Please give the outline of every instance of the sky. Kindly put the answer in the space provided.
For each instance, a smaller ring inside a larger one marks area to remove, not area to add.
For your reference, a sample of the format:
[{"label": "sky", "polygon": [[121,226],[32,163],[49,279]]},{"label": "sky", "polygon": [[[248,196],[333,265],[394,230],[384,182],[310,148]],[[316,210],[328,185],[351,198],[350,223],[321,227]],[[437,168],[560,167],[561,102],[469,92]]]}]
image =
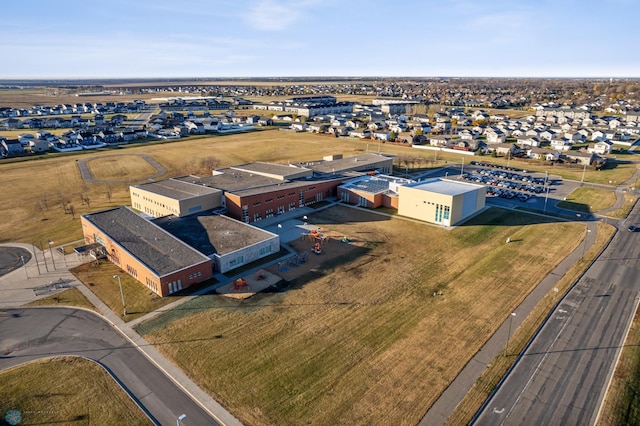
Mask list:
[{"label": "sky", "polygon": [[193,0],[186,2],[171,0],[111,0],[104,2],[69,0],[4,1],[0,8],[0,79],[275,77],[577,77],[640,77],[640,33],[637,29],[640,4],[637,0],[238,0]]}]

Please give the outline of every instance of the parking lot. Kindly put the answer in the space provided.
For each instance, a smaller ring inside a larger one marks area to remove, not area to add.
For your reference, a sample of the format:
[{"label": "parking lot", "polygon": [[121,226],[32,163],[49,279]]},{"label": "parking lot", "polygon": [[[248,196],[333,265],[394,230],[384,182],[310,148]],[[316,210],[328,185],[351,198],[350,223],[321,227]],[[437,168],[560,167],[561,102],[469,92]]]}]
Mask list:
[{"label": "parking lot", "polygon": [[487,195],[510,199],[517,199],[524,202],[530,199],[533,195],[545,193],[551,190],[548,177],[535,177],[528,174],[523,169],[520,174],[519,169],[502,166],[490,168],[483,163],[475,163],[474,165],[479,167],[461,175],[460,178],[467,181],[487,185]]}]

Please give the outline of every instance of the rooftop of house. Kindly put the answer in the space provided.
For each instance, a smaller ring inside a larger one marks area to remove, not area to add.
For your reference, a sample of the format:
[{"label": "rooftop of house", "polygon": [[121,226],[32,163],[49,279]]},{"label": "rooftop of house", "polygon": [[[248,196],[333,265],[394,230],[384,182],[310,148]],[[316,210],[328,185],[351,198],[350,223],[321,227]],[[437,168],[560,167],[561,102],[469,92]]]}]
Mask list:
[{"label": "rooftop of house", "polygon": [[96,226],[159,276],[165,275],[184,268],[211,260],[205,256],[151,222],[138,215],[126,206],[83,215],[83,218]]},{"label": "rooftop of house", "polygon": [[217,215],[211,215],[209,211],[204,213],[181,218],[171,216],[155,219],[153,223],[185,243],[208,256],[216,254],[223,255],[274,237],[274,234],[225,216]]},{"label": "rooftop of house", "polygon": [[178,200],[182,200],[204,195],[213,194],[221,191],[203,184],[193,183],[175,179],[166,179],[160,181],[134,185],[133,188],[136,188]]}]

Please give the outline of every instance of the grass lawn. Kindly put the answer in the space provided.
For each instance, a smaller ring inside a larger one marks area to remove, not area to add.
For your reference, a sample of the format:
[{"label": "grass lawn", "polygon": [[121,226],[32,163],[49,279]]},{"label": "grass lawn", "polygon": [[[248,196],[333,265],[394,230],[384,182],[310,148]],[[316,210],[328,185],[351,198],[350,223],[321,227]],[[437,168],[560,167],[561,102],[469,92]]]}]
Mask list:
[{"label": "grass lawn", "polygon": [[[465,225],[449,231],[436,227],[339,206],[313,214],[309,219],[324,229],[361,241],[365,246],[353,256],[345,256],[292,281],[287,292],[260,294],[242,302],[213,295],[194,299],[177,310],[140,325],[137,330],[246,424],[416,424],[434,401],[507,316],[557,263],[580,243],[584,225],[491,208]],[[443,296],[433,297],[433,292],[441,292]],[[503,243],[508,236],[512,244]]]},{"label": "grass lawn", "polygon": [[64,291],[37,300],[28,304],[28,306],[66,306],[83,307],[88,309],[95,310],[94,305],[76,288],[70,288]]},{"label": "grass lawn", "polygon": [[634,194],[626,193],[624,195],[624,202],[623,206],[619,209],[608,214],[607,216],[617,218],[626,218],[637,201],[638,200],[638,196]]},{"label": "grass lawn", "polygon": [[557,207],[587,213],[593,213],[614,206],[616,199],[615,191],[583,186],[577,188],[568,195],[565,200],[557,203]]},{"label": "grass lawn", "polygon": [[[125,321],[131,321],[152,311],[159,309],[172,302],[185,293],[180,292],[174,296],[161,298],[125,272],[110,262],[102,262],[97,267],[95,263],[86,263],[75,268],[70,271],[93,292],[96,296]],[[113,275],[120,275],[127,312],[125,317],[123,310],[122,298],[118,281]]]},{"label": "grass lawn", "polygon": [[640,313],[636,312],[634,320],[624,345],[621,356],[615,370],[613,379],[605,400],[603,408],[597,426],[616,425],[635,425],[640,424]]},{"label": "grass lawn", "polygon": [[525,320],[512,334],[509,342],[510,348],[509,352],[510,356],[506,357],[501,352],[488,366],[445,424],[452,426],[464,424],[469,424],[472,418],[491,393],[520,353],[533,334],[542,323],[549,311],[561,297],[575,282],[593,259],[604,249],[615,232],[615,227],[599,222],[596,241],[585,254],[583,258],[571,267],[569,271],[559,280],[555,287],[559,292],[551,290]]},{"label": "grass lawn", "polygon": [[78,357],[57,357],[46,360],[32,362],[0,372],[0,397],[3,420],[8,410],[19,410],[22,418],[20,425],[50,425],[54,424],[77,425],[91,424],[100,425],[114,425],[118,424],[137,425],[151,425],[152,423],[130,398],[102,368],[93,362]]}]

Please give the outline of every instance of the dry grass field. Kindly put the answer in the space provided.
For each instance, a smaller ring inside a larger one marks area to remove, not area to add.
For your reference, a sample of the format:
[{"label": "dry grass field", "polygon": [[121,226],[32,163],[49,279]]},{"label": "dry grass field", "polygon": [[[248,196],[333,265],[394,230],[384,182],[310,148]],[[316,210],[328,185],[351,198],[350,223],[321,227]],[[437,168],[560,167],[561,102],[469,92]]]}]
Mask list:
[{"label": "dry grass field", "polygon": [[93,310],[95,310],[94,305],[76,288],[70,288],[53,295],[42,298],[28,304],[28,306],[70,306],[81,307]]},{"label": "dry grass field", "polygon": [[[279,163],[317,159],[330,154],[352,155],[375,149],[376,145],[364,141],[342,138],[338,139],[309,134],[268,130],[233,135],[200,137],[166,143],[152,143],[127,146],[122,148],[65,154],[39,156],[29,161],[0,162],[0,173],[3,178],[2,204],[0,202],[0,214],[3,220],[0,224],[0,243],[15,241],[33,243],[38,246],[50,239],[57,244],[68,243],[82,238],[79,215],[111,207],[130,204],[128,185],[119,182],[125,179],[145,179],[144,172],[137,170],[138,166],[151,171],[150,166],[135,154],[147,154],[162,164],[168,171],[165,177],[194,173],[197,168],[198,159],[205,157],[215,157],[221,167],[255,161],[266,161]],[[108,180],[113,180],[113,185],[84,183],[75,160],[87,160],[96,176]],[[405,154],[411,149],[400,147],[382,145],[384,152],[392,154]],[[74,205],[75,215],[64,213],[63,204]],[[82,196],[89,197],[89,205],[82,202]],[[122,157],[107,157],[100,160],[101,156],[110,156],[119,153]],[[426,157],[427,153],[415,153]]]},{"label": "dry grass field", "polygon": [[554,287],[558,289],[558,294],[551,289],[544,298],[517,329],[513,331],[510,341],[509,357],[498,355],[488,366],[447,421],[447,426],[455,426],[463,424],[468,424],[494,389],[508,369],[515,360],[515,355],[520,353],[533,334],[542,323],[549,311],[564,293],[566,293],[579,277],[588,265],[606,246],[614,234],[616,230],[613,226],[600,222],[598,226],[596,241],[586,252],[582,259],[575,263],[558,281]]},{"label": "dry grass field", "polygon": [[156,173],[156,169],[148,162],[144,158],[134,155],[125,155],[103,156],[94,158],[87,161],[88,167],[94,179],[108,181],[112,180],[123,181],[140,181]]},{"label": "dry grass field", "polygon": [[[71,272],[103,302],[125,322],[131,321],[152,311],[159,309],[176,300],[182,293],[169,297],[159,297],[115,265],[109,262],[86,263],[72,269]],[[127,313],[125,316],[118,281],[114,277],[116,274],[120,276]]]},{"label": "dry grass field", "polygon": [[638,397],[640,392],[640,313],[636,313],[620,358],[615,370],[613,379],[605,400],[597,425],[601,426],[616,425],[635,425],[640,424],[640,401]]},{"label": "dry grass field", "polygon": [[0,372],[0,397],[3,420],[7,410],[20,410],[22,419],[20,425],[82,425],[86,424],[105,425],[125,424],[130,425],[148,425],[153,424],[128,396],[102,368],[90,361],[81,358],[69,357],[57,357],[46,360],[37,361]]},{"label": "dry grass field", "polygon": [[600,211],[609,208],[615,204],[616,198],[615,192],[611,190],[583,186],[577,188],[568,195],[566,199],[557,203],[558,207],[581,212],[591,213]]},{"label": "dry grass field", "polygon": [[[560,259],[579,244],[585,231],[581,223],[542,223],[539,217],[492,208],[464,226],[449,231],[436,227],[339,206],[312,215],[313,223],[362,242],[363,247],[320,266],[295,279],[286,292],[261,294],[241,302],[212,295],[198,298],[169,313],[138,327],[141,333],[247,425],[294,424],[416,424],[436,398],[511,311]],[[508,236],[513,243],[504,244]]]}]

